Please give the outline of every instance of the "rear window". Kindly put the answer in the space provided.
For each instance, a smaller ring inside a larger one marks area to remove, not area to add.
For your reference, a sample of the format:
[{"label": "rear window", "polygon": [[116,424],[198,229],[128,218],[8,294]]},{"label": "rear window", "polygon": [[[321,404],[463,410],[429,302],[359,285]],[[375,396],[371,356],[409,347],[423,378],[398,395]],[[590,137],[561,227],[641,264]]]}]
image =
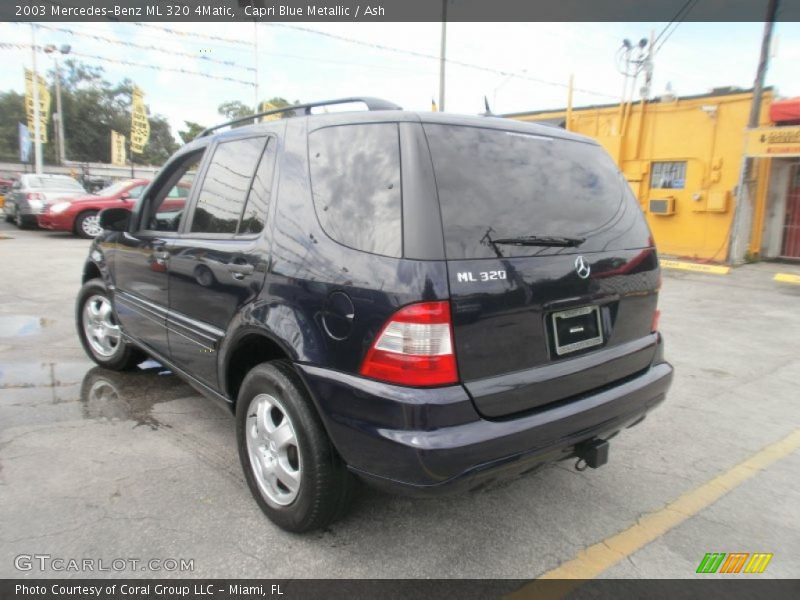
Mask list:
[{"label": "rear window", "polygon": [[28,187],[33,189],[56,190],[64,190],[85,191],[81,184],[74,180],[68,177],[52,177],[48,178],[30,177],[27,181]]},{"label": "rear window", "polygon": [[311,180],[315,209],[322,227],[331,238],[344,245],[372,253],[400,258],[402,251],[400,157],[398,127],[396,123],[379,123],[337,126],[320,129],[309,134],[309,153]]},{"label": "rear window", "polygon": [[[431,151],[441,207],[447,259],[456,259],[525,256],[645,247],[649,245],[649,230],[626,182],[611,159],[602,148],[593,144],[492,129],[432,124],[424,124]],[[586,239],[577,247],[549,247],[508,245],[493,243],[496,239],[524,236],[554,236]]]}]

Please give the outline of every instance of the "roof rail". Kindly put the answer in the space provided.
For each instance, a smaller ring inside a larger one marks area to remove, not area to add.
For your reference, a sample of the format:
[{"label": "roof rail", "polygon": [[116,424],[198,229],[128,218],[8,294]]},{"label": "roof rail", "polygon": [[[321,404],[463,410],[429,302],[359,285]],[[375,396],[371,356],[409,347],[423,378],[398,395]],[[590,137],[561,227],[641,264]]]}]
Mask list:
[{"label": "roof rail", "polygon": [[235,124],[257,119],[257,118],[273,114],[286,113],[292,113],[287,116],[310,115],[312,108],[352,103],[364,103],[369,111],[384,110],[403,110],[400,106],[388,101],[372,97],[350,97],[346,98],[293,105],[262,112],[255,113],[247,116],[238,118],[204,129],[197,137],[203,137],[218,129]]}]

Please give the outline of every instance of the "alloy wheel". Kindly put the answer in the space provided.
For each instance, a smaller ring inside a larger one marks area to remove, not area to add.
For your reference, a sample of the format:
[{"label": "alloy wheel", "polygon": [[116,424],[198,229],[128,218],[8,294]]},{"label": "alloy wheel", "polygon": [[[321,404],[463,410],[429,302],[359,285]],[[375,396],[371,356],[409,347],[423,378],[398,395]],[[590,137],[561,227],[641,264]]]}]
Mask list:
[{"label": "alloy wheel", "polygon": [[254,397],[250,404],[246,421],[246,437],[251,469],[261,492],[269,502],[279,506],[290,505],[297,497],[302,479],[302,467],[299,447],[294,427],[288,414],[279,400],[274,396],[264,393]]},{"label": "alloy wheel", "polygon": [[88,237],[94,238],[102,232],[102,228],[100,226],[98,213],[93,215],[88,215],[81,220],[81,229]]},{"label": "alloy wheel", "polygon": [[89,297],[85,303],[83,310],[83,329],[86,339],[94,352],[105,358],[112,356],[117,350],[121,342],[120,328],[115,319],[110,301],[104,296],[96,294]]}]

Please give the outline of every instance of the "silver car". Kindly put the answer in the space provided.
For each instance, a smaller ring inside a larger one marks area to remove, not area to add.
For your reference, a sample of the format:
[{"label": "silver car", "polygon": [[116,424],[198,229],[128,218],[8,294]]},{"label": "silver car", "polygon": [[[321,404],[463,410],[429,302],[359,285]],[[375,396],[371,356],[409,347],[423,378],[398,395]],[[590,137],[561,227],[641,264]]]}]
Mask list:
[{"label": "silver car", "polygon": [[4,208],[6,222],[15,222],[20,229],[26,229],[37,225],[37,215],[42,213],[48,205],[64,198],[70,198],[87,195],[86,191],[81,184],[74,179],[65,175],[47,175],[23,174],[16,180],[6,196]]}]

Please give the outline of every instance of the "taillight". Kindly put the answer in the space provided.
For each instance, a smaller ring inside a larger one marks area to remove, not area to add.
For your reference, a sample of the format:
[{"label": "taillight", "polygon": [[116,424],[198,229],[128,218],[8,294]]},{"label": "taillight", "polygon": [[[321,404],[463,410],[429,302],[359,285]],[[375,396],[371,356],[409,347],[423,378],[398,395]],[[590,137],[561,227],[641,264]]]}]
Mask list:
[{"label": "taillight", "polygon": [[37,192],[30,192],[26,194],[26,199],[29,200],[44,200],[45,198],[46,197],[42,194]]},{"label": "taillight", "polygon": [[411,304],[401,309],[390,318],[374,341],[361,366],[360,373],[365,376],[386,382],[410,386],[433,386],[457,383],[458,377],[453,345],[449,302],[444,301]]},{"label": "taillight", "polygon": [[654,312],[651,324],[651,332],[654,333],[658,331],[659,320],[660,318],[660,310],[656,309]]}]

